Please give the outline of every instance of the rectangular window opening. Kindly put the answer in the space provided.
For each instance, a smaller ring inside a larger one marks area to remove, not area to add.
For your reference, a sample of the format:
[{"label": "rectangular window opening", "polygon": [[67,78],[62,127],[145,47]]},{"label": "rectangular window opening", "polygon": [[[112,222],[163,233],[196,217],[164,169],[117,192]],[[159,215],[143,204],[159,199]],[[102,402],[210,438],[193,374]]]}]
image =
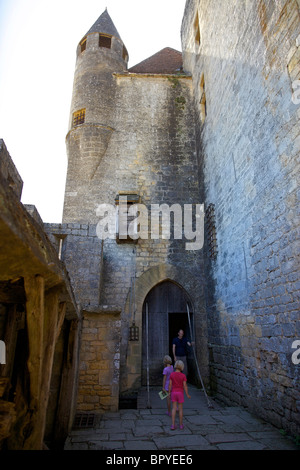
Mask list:
[{"label": "rectangular window opening", "polygon": [[[134,234],[132,235],[137,235],[138,226],[135,224],[136,220],[136,215],[129,215],[129,208],[135,204],[140,204],[140,198],[139,194],[133,192],[129,193],[120,192],[116,197],[115,201],[117,208],[117,218],[116,222],[117,232],[117,242],[120,243],[124,242],[131,243],[136,243],[138,239],[129,235],[129,229],[130,223],[132,229],[132,222],[134,225]],[[120,231],[125,231],[127,234],[121,234]],[[122,199],[126,197],[126,203]],[[126,220],[126,227],[124,227],[124,223]],[[120,212],[120,205],[123,208]],[[124,220],[121,218],[124,217]]]},{"label": "rectangular window opening", "polygon": [[204,122],[207,114],[206,99],[205,87],[204,74],[202,74],[200,81],[200,93],[199,91],[200,97],[200,118],[202,123]]},{"label": "rectangular window opening", "polygon": [[123,45],[123,52],[122,57],[123,55],[123,60],[126,61],[128,60],[128,53],[125,47]]},{"label": "rectangular window opening", "polygon": [[81,41],[80,45],[81,49],[81,53],[86,50],[86,46],[87,38],[85,38]]},{"label": "rectangular window opening", "polygon": [[217,258],[218,250],[217,238],[216,233],[215,207],[215,205],[211,203],[207,207],[205,215],[206,219],[206,234],[208,245],[208,253],[210,258],[215,259]]},{"label": "rectangular window opening", "polygon": [[111,36],[108,36],[100,34],[99,37],[99,47],[104,47],[110,49],[111,47]]},{"label": "rectangular window opening", "polygon": [[81,109],[73,113],[73,119],[72,126],[75,127],[79,125],[84,123],[85,121],[85,109]]},{"label": "rectangular window opening", "polygon": [[200,37],[200,30],[199,19],[198,12],[197,12],[194,24],[195,42],[198,45],[200,45],[201,38]]}]

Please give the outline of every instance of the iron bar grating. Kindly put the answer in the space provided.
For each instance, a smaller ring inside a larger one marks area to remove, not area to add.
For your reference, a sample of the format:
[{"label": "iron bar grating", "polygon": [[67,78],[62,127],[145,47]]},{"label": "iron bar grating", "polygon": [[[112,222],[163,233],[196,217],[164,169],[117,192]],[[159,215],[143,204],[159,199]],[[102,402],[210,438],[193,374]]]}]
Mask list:
[{"label": "iron bar grating", "polygon": [[76,428],[85,428],[92,427],[94,426],[95,418],[95,414],[87,413],[79,413],[75,415],[74,426]]}]

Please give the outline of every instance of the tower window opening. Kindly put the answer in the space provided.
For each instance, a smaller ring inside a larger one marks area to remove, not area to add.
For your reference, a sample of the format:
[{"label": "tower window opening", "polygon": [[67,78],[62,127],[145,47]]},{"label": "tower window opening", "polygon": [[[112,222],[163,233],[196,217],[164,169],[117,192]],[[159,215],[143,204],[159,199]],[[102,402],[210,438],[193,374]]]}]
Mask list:
[{"label": "tower window opening", "polygon": [[197,12],[194,24],[195,41],[195,43],[199,46],[200,44],[200,32],[199,19],[198,12]]},{"label": "tower window opening", "polygon": [[204,123],[207,113],[206,98],[205,87],[204,74],[202,74],[200,82],[200,114],[201,122]]},{"label": "tower window opening", "polygon": [[128,58],[128,54],[126,49],[123,45],[123,49],[122,56],[124,61],[126,61]]},{"label": "tower window opening", "polygon": [[80,43],[81,53],[86,50],[86,48],[87,38],[84,38]]},{"label": "tower window opening", "polygon": [[216,232],[215,207],[215,205],[211,203],[207,206],[206,213],[205,212],[207,230],[206,228],[206,235],[208,242],[208,247],[209,257],[213,259],[217,259],[218,249],[217,239]]},{"label": "tower window opening", "polygon": [[108,36],[100,34],[99,37],[99,47],[104,47],[110,49],[111,47],[111,36]]},{"label": "tower window opening", "polygon": [[73,127],[75,127],[79,125],[84,123],[85,121],[85,109],[81,109],[73,113]]}]

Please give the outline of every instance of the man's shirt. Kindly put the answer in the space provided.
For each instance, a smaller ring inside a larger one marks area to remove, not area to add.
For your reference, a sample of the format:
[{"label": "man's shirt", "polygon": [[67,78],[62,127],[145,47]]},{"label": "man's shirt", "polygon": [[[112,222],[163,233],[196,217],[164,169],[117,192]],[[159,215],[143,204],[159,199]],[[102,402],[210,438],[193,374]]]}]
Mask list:
[{"label": "man's shirt", "polygon": [[187,342],[188,342],[186,338],[184,337],[181,339],[177,337],[173,339],[173,343],[171,344],[175,344],[175,355],[178,356],[186,356],[187,352],[186,353]]}]

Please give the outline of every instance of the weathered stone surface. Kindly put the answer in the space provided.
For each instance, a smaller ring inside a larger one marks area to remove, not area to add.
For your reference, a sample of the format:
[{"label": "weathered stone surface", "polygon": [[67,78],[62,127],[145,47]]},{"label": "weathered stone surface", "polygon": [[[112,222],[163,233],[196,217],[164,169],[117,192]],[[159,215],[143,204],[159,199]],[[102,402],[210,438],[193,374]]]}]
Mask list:
[{"label": "weathered stone surface", "polygon": [[[207,262],[207,294],[208,336],[210,344],[213,387],[227,403],[233,402],[243,404],[280,427],[287,428],[292,432],[299,430],[299,419],[292,416],[294,410],[299,411],[295,384],[299,379],[299,368],[291,361],[291,345],[299,336],[299,250],[297,206],[300,198],[296,183],[299,173],[299,106],[292,101],[292,83],[300,77],[298,54],[300,26],[299,3],[294,0],[276,2],[265,0],[243,4],[235,0],[227,2],[187,0],[182,28],[184,69],[192,74],[196,112],[196,131],[198,163],[203,176],[205,206],[213,202],[215,209],[218,255],[216,260]],[[201,95],[204,91],[206,96],[206,120],[201,117]],[[197,13],[200,27],[200,45],[195,40],[195,21]]]},{"label": "weathered stone surface", "polygon": [[[30,379],[16,382],[29,383],[27,391],[16,390],[18,412],[29,409],[25,398],[30,395],[30,410],[19,427],[34,429],[28,448],[41,446],[45,424],[54,352],[59,360],[53,372],[54,399],[49,409],[49,436],[53,430],[53,410],[67,410],[62,427],[68,427],[69,408],[65,401],[75,402],[72,382],[76,380],[77,330],[68,336],[71,326],[66,324],[55,352],[54,349],[63,318],[59,309],[64,304],[67,321],[77,322],[79,310],[83,312],[77,407],[81,411],[117,411],[119,394],[136,391],[145,380],[146,362],[145,345],[150,343],[151,359],[157,354],[157,369],[152,369],[151,382],[161,380],[160,362],[169,349],[171,326],[186,321],[187,304],[192,308],[196,353],[205,382],[225,403],[242,405],[280,428],[299,435],[299,366],[292,360],[293,342],[300,338],[299,307],[299,153],[300,143],[299,124],[300,110],[296,91],[300,77],[300,0],[262,0],[250,2],[207,0],[187,0],[182,25],[183,68],[176,73],[130,73],[126,70],[128,54],[115,28],[106,48],[99,41],[98,22],[78,46],[67,143],[68,163],[63,224],[46,224],[47,237],[35,206],[23,207],[20,203],[22,181],[1,139],[0,144],[0,230],[1,234],[0,337],[5,335],[13,346],[19,330],[27,324],[30,355],[19,353],[19,367],[27,365]],[[107,439],[73,442],[84,448],[125,448],[126,439],[154,435],[156,448],[272,448],[272,436],[259,436],[260,442],[248,440],[267,426],[244,414],[229,410],[223,413],[186,414],[185,430],[169,436],[165,417],[135,425],[133,416],[114,422],[105,429]],[[215,220],[206,213],[204,249],[186,250],[185,239],[149,236],[152,228],[166,229],[161,222],[150,224],[152,204],[201,204],[214,208]],[[147,208],[139,226],[147,234],[132,243],[115,238],[100,240],[97,228],[100,204],[115,206],[123,193],[134,195]],[[150,333],[146,333],[146,306],[153,293],[153,305]],[[129,341],[132,322],[139,330],[139,338]],[[5,372],[12,371],[13,358],[9,357]],[[162,284],[176,286],[173,291],[161,289]],[[12,412],[1,434],[6,436]],[[35,286],[33,279],[42,279],[42,287]],[[67,397],[63,397],[63,384],[67,384]],[[74,113],[79,112],[81,122],[74,120]],[[283,440],[276,443],[281,449],[286,445]],[[194,381],[199,379],[196,372],[191,374]],[[7,322],[8,314],[17,321]],[[161,414],[153,409],[152,416]]]},{"label": "weathered stone surface", "polygon": [[23,182],[21,177],[18,172],[17,168],[16,168],[6,147],[4,140],[0,138],[0,173],[7,182],[9,186],[14,192],[20,201],[22,193],[23,186]]},{"label": "weathered stone surface", "polygon": [[152,438],[159,450],[164,449],[177,448],[183,448],[188,445],[189,446],[198,446],[196,447],[204,446],[209,446],[209,443],[204,437],[196,435],[186,435],[182,434],[184,435],[180,435],[180,438],[176,436],[164,437],[158,437]]}]

